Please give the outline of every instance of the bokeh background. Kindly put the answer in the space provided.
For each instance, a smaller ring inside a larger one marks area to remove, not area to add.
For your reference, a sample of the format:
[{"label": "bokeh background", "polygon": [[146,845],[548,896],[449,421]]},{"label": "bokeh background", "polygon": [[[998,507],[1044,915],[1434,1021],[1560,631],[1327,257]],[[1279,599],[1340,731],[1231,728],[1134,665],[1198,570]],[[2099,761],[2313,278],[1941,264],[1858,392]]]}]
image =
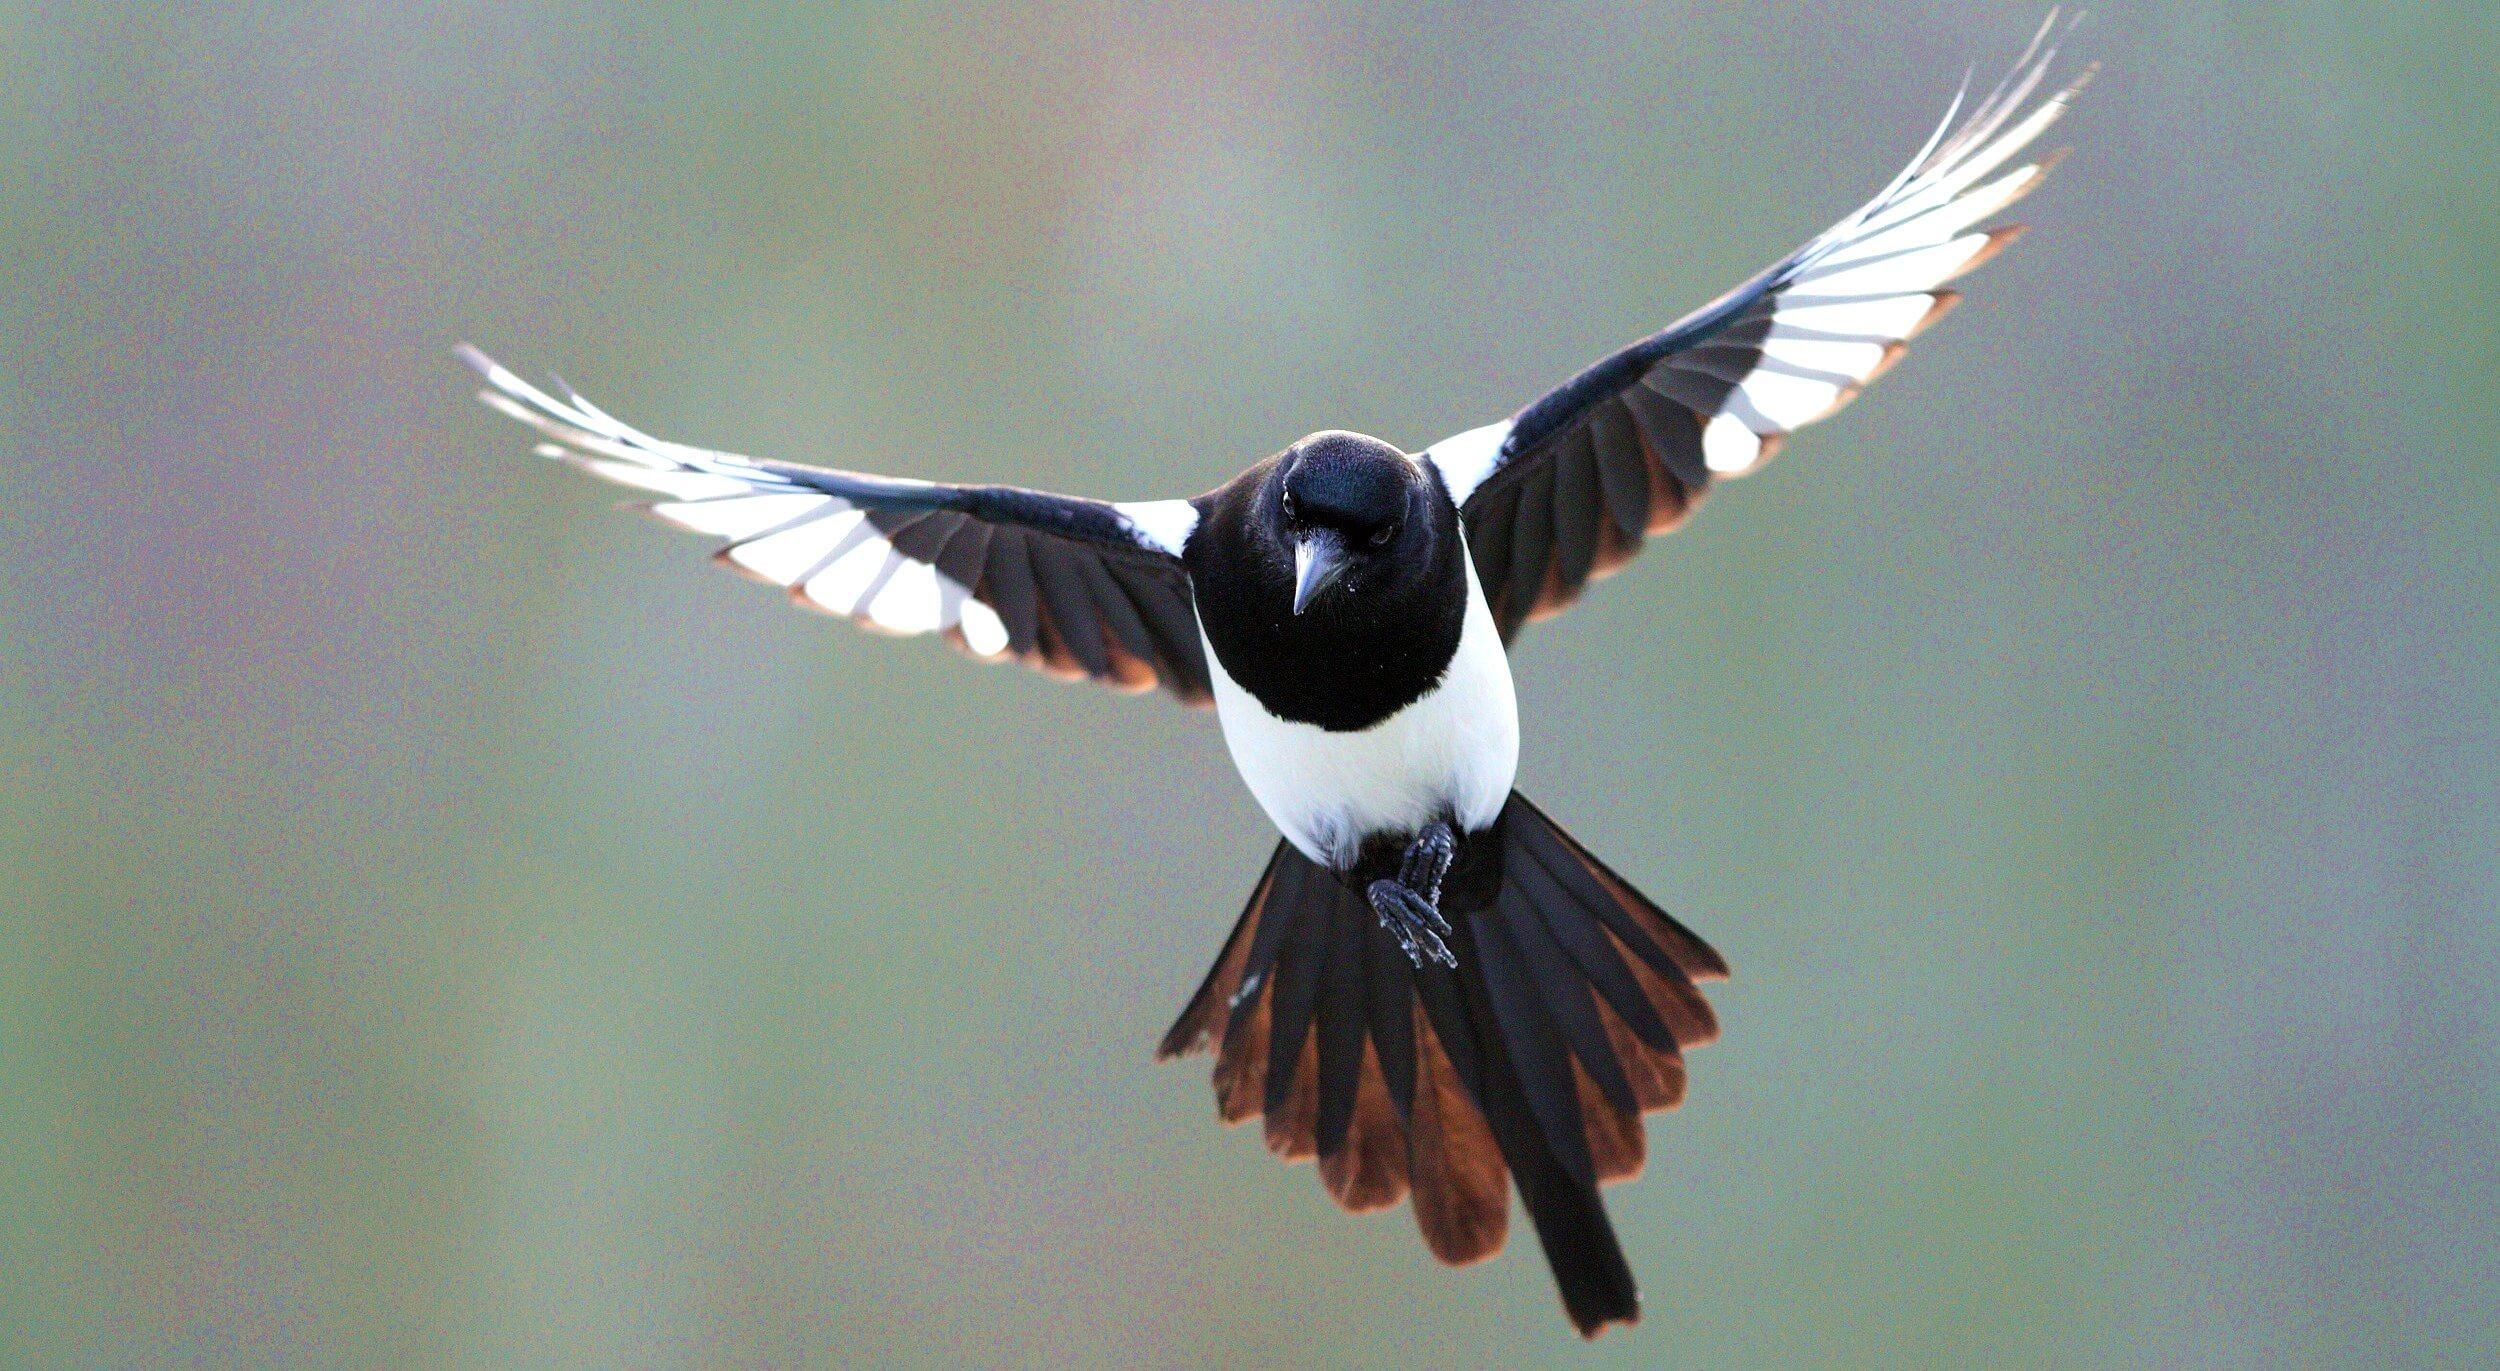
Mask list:
[{"label": "bokeh background", "polygon": [[1310,429],[1349,424],[1412,447],[1490,418],[1747,274],[1849,209],[1914,149],[1968,63],[1993,76],[2040,17],[2032,3],[1639,4],[1586,6],[248,4],[0,5],[0,1362],[38,1364],[2483,1364],[2500,1357],[2500,333],[2495,11],[2488,4],[2108,3],[2076,43],[2108,69],[2058,137],[2079,152],[2021,212],[2036,227],[1878,389],[1520,648],[1528,791],[1730,955],[1724,1036],[1614,1209],[1648,1294],[1648,1321],[1585,1350],[1568,1335],[1531,1242],[1464,1273],[1432,1264],[1403,1213],[1355,1221],[1213,1114],[1202,1063],[1154,1067],[1149,1048],[1217,948],[1272,841],[1204,716],[847,631],[725,574],[476,407],[448,349],[468,337],[665,435],[795,459],[1132,497],[1199,491]]}]

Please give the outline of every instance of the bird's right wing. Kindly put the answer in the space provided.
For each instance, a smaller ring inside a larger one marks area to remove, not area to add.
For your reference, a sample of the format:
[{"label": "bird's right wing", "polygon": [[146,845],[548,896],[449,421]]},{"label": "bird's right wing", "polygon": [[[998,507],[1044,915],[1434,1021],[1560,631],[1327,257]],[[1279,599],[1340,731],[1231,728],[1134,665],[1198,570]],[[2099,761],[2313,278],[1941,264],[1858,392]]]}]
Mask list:
[{"label": "bird's right wing", "polygon": [[1095,679],[1131,691],[1160,685],[1191,705],[1210,702],[1208,677],[1189,581],[1178,555],[1198,515],[1187,500],[1115,504],[1008,487],[950,485],[867,475],[711,451],[656,439],[614,419],[559,383],[564,399],[549,395],[465,344],[458,355],[488,382],[480,400],[542,434],[540,453],[662,498],[647,508],[673,525],[726,539],[715,559],[746,575],[786,589],[794,601],[891,634],[937,633],[979,658],[1015,657],[1055,677]]},{"label": "bird's right wing", "polygon": [[1918,157],[1873,199],[1818,237],[1709,305],[1599,361],[1506,420],[1446,438],[1425,451],[1460,504],[1476,568],[1503,639],[1574,602],[1589,582],[1619,568],[1639,550],[1645,535],[1676,527],[1715,481],[1757,470],[1792,431],[1836,411],[1893,363],[1911,338],[1959,298],[1945,284],[1993,256],[2020,228],[1975,228],[2038,185],[2054,159],[2011,164],[2074,101],[2090,72],[2026,110],[2056,58],[2055,11],[2006,79],[1958,124],[1959,98]]}]

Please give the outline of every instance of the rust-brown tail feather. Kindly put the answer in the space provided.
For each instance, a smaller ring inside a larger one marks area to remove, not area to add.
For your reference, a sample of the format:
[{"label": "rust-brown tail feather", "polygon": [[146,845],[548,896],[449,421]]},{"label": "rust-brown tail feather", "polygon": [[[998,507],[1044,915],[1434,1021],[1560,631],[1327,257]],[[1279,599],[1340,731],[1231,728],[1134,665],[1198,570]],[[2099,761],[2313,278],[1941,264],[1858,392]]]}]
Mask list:
[{"label": "rust-brown tail feather", "polygon": [[1459,967],[1413,966],[1358,893],[1396,861],[1388,843],[1343,878],[1280,843],[1221,955],[1160,1046],[1161,1059],[1214,1049],[1218,1115],[1229,1124],[1263,1116],[1267,1146],[1289,1162],[1315,1158],[1324,1187],[1347,1210],[1368,1213],[1409,1197],[1427,1249],[1453,1266],[1491,1257],[1506,1241],[1509,1189],[1519,1189],[1573,1324],[1586,1336],[1639,1317],[1638,1292],[1601,1200],[1598,1186],[1638,1176],[1647,1159],[1642,1114],[1678,1105],[1686,1090],[1683,1050],[1714,1040],[1718,1023],[1694,983],[1726,977],[1725,961],[1515,793],[1492,828],[1463,838],[1442,898]]}]

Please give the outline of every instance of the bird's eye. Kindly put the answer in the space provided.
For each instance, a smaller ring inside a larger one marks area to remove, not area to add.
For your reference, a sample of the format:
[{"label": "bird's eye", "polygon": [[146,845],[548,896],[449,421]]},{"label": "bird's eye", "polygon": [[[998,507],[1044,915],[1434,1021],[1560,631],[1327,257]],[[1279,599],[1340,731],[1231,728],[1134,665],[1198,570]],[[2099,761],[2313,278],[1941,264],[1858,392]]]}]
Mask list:
[{"label": "bird's eye", "polygon": [[1298,518],[1294,500],[1289,489],[1281,493],[1281,506],[1284,516],[1289,520],[1294,520]]},{"label": "bird's eye", "polygon": [[1372,533],[1367,540],[1368,546],[1374,549],[1386,548],[1395,536],[1397,531],[1396,525],[1383,525]]}]

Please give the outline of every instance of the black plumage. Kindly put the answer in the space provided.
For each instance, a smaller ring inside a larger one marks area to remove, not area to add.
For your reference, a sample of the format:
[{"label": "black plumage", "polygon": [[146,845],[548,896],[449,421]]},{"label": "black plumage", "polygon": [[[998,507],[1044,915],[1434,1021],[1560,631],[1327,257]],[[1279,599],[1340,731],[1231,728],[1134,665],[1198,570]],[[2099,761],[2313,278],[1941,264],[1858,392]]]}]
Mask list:
[{"label": "black plumage", "polygon": [[1542,605],[1541,595],[1549,579],[1554,538],[1553,505],[1553,468],[1540,463],[1531,475],[1522,478],[1517,508],[1510,522],[1510,557],[1500,576],[1487,579],[1486,590],[1498,623],[1514,615],[1523,621]]},{"label": "black plumage", "polygon": [[[1289,569],[1294,558],[1282,505],[1303,445],[1291,454],[1261,464],[1199,502],[1205,514],[1183,555],[1195,581],[1197,619],[1233,678],[1277,717],[1334,731],[1355,731],[1375,725],[1437,684],[1459,646],[1466,606],[1459,513],[1434,470],[1394,458],[1407,473],[1398,485],[1404,516],[1388,546],[1359,553],[1369,580],[1300,614],[1291,609]],[[1365,438],[1376,462],[1396,449]]]}]

